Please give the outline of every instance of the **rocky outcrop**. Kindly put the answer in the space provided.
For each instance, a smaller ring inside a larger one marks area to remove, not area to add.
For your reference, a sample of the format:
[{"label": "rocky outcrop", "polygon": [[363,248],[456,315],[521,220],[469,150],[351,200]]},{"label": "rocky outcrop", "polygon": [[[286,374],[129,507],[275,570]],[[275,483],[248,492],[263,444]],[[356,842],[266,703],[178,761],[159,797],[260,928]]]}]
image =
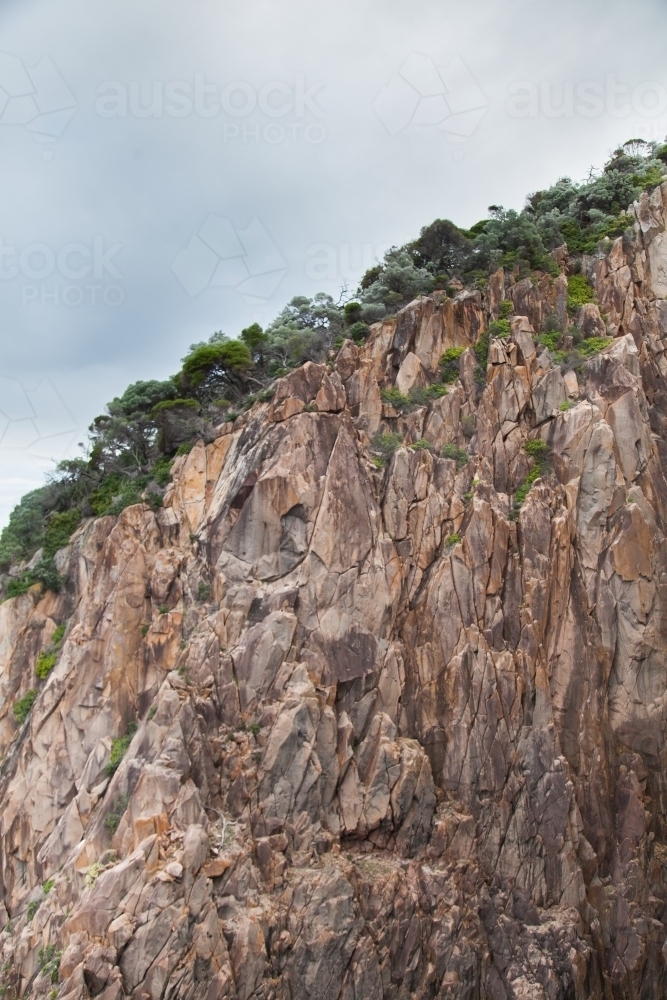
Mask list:
[{"label": "rocky outcrop", "polygon": [[[667,996],[664,944],[667,933],[667,444],[667,307],[664,301],[667,185],[633,206],[637,234],[583,263],[600,303],[578,318],[592,336],[609,330],[614,340],[577,372],[562,372],[535,336],[547,316],[567,317],[567,278],[514,281],[498,272],[486,291],[424,297],[373,329],[366,346],[346,343],[330,365],[308,364],[277,382],[276,393],[176,460],[162,511],[141,504],[82,526],[58,559],[68,582],[59,595],[33,590],[0,605],[0,845],[2,978],[6,996],[155,1000],[165,998],[324,1000],[661,998]],[[490,343],[487,370],[480,375],[472,349],[507,296],[515,306],[510,337]],[[439,399],[427,395],[444,349],[463,346],[459,380]],[[42,683],[34,669],[59,624],[67,627],[57,663]],[[515,499],[534,465],[526,441],[543,441],[550,457],[520,505]],[[403,416],[382,400],[381,390],[394,385],[427,401]],[[376,433],[398,433],[403,442],[386,465],[371,459]],[[19,726],[12,706],[32,689],[39,692],[26,722]]]}]

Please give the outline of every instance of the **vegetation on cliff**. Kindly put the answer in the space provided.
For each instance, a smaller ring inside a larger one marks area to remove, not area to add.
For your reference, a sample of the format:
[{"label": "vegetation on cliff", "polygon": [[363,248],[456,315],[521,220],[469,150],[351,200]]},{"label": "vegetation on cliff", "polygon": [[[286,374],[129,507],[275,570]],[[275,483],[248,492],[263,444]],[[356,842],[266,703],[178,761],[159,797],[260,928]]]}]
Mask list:
[{"label": "vegetation on cliff", "polygon": [[[623,210],[643,191],[659,183],[667,165],[667,145],[631,140],[615,151],[604,169],[581,184],[563,177],[550,188],[530,195],[522,212],[490,206],[489,217],[464,230],[448,220],[436,220],[405,246],[391,249],[380,263],[365,273],[355,294],[348,302],[325,294],[294,298],[264,331],[256,322],[233,339],[218,331],[207,341],[191,345],[179,372],[169,379],[135,382],[90,424],[87,455],[61,462],[45,486],[26,495],[14,510],[0,538],[0,572],[19,566],[4,583],[4,596],[16,596],[37,582],[55,590],[60,583],[53,556],[68,540],[83,516],[114,514],[143,499],[159,507],[172,462],[205,429],[235,418],[241,409],[271,397],[271,382],[309,360],[322,362],[346,337],[363,343],[371,324],[395,312],[417,296],[439,289],[447,296],[465,287],[484,288],[489,276],[501,266],[518,280],[535,273],[559,274],[552,250],[566,245],[570,256],[593,253],[630,228],[632,220]],[[558,364],[574,367],[605,344],[603,337],[585,341],[575,327],[568,331],[547,329],[542,336]],[[572,314],[594,296],[584,277],[575,273],[569,278],[568,304]],[[509,334],[508,316],[502,314],[493,328],[483,334],[475,349],[482,374],[490,337]],[[442,383],[457,381],[459,348],[450,350],[442,361]],[[402,412],[421,402],[390,388],[386,401]],[[571,334],[574,353],[556,349],[565,334]],[[431,396],[446,391],[442,386],[431,387]]]}]

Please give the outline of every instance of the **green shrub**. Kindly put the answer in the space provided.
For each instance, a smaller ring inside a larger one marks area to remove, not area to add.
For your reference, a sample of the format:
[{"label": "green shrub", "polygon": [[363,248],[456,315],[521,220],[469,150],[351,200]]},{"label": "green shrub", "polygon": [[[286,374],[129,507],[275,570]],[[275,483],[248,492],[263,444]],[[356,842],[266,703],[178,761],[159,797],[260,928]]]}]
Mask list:
[{"label": "green shrub", "polygon": [[194,446],[195,441],[191,441],[180,444],[176,451],[176,456],[180,456],[187,455],[191,451]]},{"label": "green shrub", "polygon": [[402,436],[397,433],[378,434],[373,437],[371,444],[372,450],[378,454],[381,459],[387,461],[402,444],[403,440]]},{"label": "green shrub", "polygon": [[169,610],[169,609],[167,605],[160,605],[158,609],[160,615],[168,614]]},{"label": "green shrub", "polygon": [[424,388],[413,387],[409,393],[409,401],[416,406],[427,406],[434,400],[442,397],[448,394],[448,388],[444,385],[436,383]]},{"label": "green shrub", "polygon": [[524,451],[529,455],[537,459],[543,459],[548,454],[548,447],[546,443],[538,437],[525,442],[524,447]]},{"label": "green shrub", "polygon": [[416,441],[409,446],[413,450],[431,450],[432,446],[426,439],[422,438]]},{"label": "green shrub", "polygon": [[370,325],[360,321],[351,325],[348,332],[349,337],[356,343],[361,344],[366,340],[370,332]]},{"label": "green shrub", "polygon": [[595,301],[595,295],[592,287],[584,275],[580,274],[575,274],[568,277],[568,311],[574,312],[583,305]]},{"label": "green shrub", "polygon": [[456,381],[459,377],[460,372],[459,365],[459,360],[466,348],[464,347],[451,347],[444,352],[440,360],[441,379],[443,383],[450,384]]},{"label": "green shrub", "polygon": [[197,598],[200,603],[203,603],[209,600],[211,593],[211,586],[204,582],[200,582],[198,588],[197,594]]},{"label": "green shrub", "polygon": [[81,517],[80,511],[75,509],[53,513],[47,523],[45,536],[44,551],[44,559],[47,560],[59,550],[67,545],[72,535],[80,523]]},{"label": "green shrub", "polygon": [[256,723],[252,723],[248,728],[249,730],[255,737],[259,735],[260,729],[260,725]]},{"label": "green shrub", "polygon": [[51,648],[58,650],[62,644],[66,629],[66,624],[59,624],[54,630],[51,640]]},{"label": "green shrub", "polygon": [[19,596],[27,592],[28,590],[35,582],[28,572],[20,577],[11,579],[7,586],[7,598],[13,598]]},{"label": "green shrub", "polygon": [[38,657],[35,668],[35,675],[41,680],[45,680],[48,675],[55,665],[57,660],[57,655],[55,651],[51,651],[47,652],[42,652]]},{"label": "green shrub", "polygon": [[460,468],[468,462],[468,454],[466,450],[458,447],[453,444],[448,444],[443,447],[441,454],[443,458],[453,460],[457,463],[457,468]]},{"label": "green shrub", "polygon": [[565,401],[561,403],[559,408],[561,412],[564,412],[572,408],[573,404],[571,401]]},{"label": "green shrub", "polygon": [[152,477],[159,486],[165,488],[171,480],[171,469],[173,464],[173,460],[166,457],[161,457],[154,465],[151,471]]},{"label": "green shrub", "polygon": [[130,745],[137,728],[136,723],[132,722],[128,726],[126,735],[121,737],[112,739],[112,746],[109,760],[104,771],[109,779],[114,775]]},{"label": "green shrub", "polygon": [[25,722],[30,712],[37,697],[38,692],[34,689],[30,689],[25,695],[14,704],[13,709],[14,716],[17,722],[21,725]]},{"label": "green shrub", "polygon": [[28,905],[26,914],[27,918],[27,922],[31,922],[39,908],[41,904],[42,900],[31,900]]},{"label": "green shrub", "polygon": [[487,365],[490,342],[489,332],[487,331],[482,335],[473,349],[478,363],[485,371]]},{"label": "green shrub", "polygon": [[525,501],[532,485],[542,474],[542,467],[536,466],[527,475],[515,492],[513,502],[514,508],[519,509]]},{"label": "green shrub", "polygon": [[446,546],[453,546],[461,542],[461,537],[459,533],[455,532],[449,535],[446,540]]},{"label": "green shrub", "polygon": [[409,397],[395,387],[385,389],[381,390],[380,394],[383,402],[402,413],[407,413],[413,408],[413,404]]},{"label": "green shrub", "polygon": [[55,883],[53,879],[49,879],[43,884],[42,889],[45,896],[50,892],[53,887]]},{"label": "green shrub", "polygon": [[111,836],[114,835],[126,810],[129,803],[129,797],[126,795],[121,795],[113,801],[111,808],[104,821],[104,827]]},{"label": "green shrub", "polygon": [[547,348],[552,352],[555,351],[560,340],[561,336],[560,332],[554,331],[553,332],[543,333],[537,337],[537,343]]},{"label": "green shrub", "polygon": [[509,299],[505,299],[500,303],[499,312],[499,319],[506,319],[510,316],[514,309],[513,302]]},{"label": "green shrub", "polygon": [[51,944],[47,946],[39,949],[38,958],[40,973],[50,979],[51,983],[55,985],[58,981],[60,962],[62,956],[62,952],[56,950],[56,944]]},{"label": "green shrub", "polygon": [[144,639],[147,634],[149,629],[149,625],[147,624],[142,624],[140,628],[140,630],[141,634]]},{"label": "green shrub", "polygon": [[505,319],[500,319],[492,321],[489,325],[488,330],[489,337],[504,339],[510,335],[511,329],[509,320]]},{"label": "green shrub", "polygon": [[577,347],[577,351],[586,358],[592,357],[611,344],[612,338],[593,337],[582,340]]},{"label": "green shrub", "polygon": [[196,411],[200,410],[200,405],[196,400],[188,398],[179,398],[171,400],[164,400],[156,404],[151,411],[151,416],[156,416],[165,411],[177,408],[184,408]]}]

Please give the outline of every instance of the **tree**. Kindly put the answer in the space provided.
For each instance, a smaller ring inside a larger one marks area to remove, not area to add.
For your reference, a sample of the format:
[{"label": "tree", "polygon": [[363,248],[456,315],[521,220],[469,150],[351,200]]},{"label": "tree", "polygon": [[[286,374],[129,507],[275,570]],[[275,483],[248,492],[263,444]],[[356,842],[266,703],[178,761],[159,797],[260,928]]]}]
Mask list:
[{"label": "tree", "polygon": [[257,322],[241,331],[241,339],[249,349],[253,362],[261,367],[264,367],[266,350],[270,339]]},{"label": "tree", "polygon": [[211,342],[196,347],[183,360],[183,365],[180,375],[181,385],[202,401],[210,401],[228,391],[239,396],[247,381],[246,373],[252,366],[252,358],[248,346],[241,341],[229,340],[225,342]]}]

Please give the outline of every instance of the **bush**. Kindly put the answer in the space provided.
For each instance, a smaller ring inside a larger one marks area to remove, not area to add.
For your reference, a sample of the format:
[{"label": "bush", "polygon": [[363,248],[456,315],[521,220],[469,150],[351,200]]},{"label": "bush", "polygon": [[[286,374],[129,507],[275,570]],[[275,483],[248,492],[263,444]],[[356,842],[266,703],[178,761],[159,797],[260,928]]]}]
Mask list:
[{"label": "bush", "polygon": [[50,651],[48,652],[42,652],[38,657],[35,668],[35,675],[41,680],[45,680],[55,665],[57,660],[57,655],[55,651]]},{"label": "bush", "polygon": [[397,410],[401,413],[405,413],[409,412],[413,405],[409,397],[395,387],[385,389],[381,390],[380,394],[383,402]]},{"label": "bush", "polygon": [[42,900],[31,900],[28,905],[26,914],[27,918],[27,922],[31,922],[35,915],[41,904]]},{"label": "bush", "polygon": [[561,338],[560,332],[553,331],[555,332],[543,333],[537,337],[537,343],[547,348],[551,351],[555,351]]},{"label": "bush", "polygon": [[30,712],[37,697],[38,692],[34,689],[30,689],[25,695],[14,704],[13,709],[14,716],[17,722],[21,725],[25,722]]},{"label": "bush", "polygon": [[575,274],[568,277],[568,310],[572,313],[579,309],[582,305],[595,301],[594,291],[586,277],[580,274]]},{"label": "bush", "polygon": [[370,332],[370,326],[362,321],[353,323],[348,330],[348,336],[354,341],[359,344],[364,342],[367,338]]},{"label": "bush", "polygon": [[461,356],[465,351],[465,347],[451,347],[444,352],[440,360],[440,364],[441,378],[443,383],[451,384],[459,378],[460,371],[459,366],[459,360]]},{"label": "bush", "polygon": [[461,537],[458,532],[454,532],[449,535],[446,540],[446,546],[453,546],[461,542]]},{"label": "bush", "polygon": [[373,437],[371,444],[371,451],[376,453],[371,456],[371,460],[377,468],[384,468],[393,454],[403,443],[403,439],[401,435],[397,433],[378,434]]},{"label": "bush", "polygon": [[62,956],[62,952],[56,950],[56,944],[51,944],[47,946],[39,949],[38,958],[40,973],[50,979],[51,983],[55,985],[58,981],[60,962]]},{"label": "bush", "polygon": [[487,365],[490,342],[489,330],[483,334],[481,336],[473,349],[479,366],[485,371]]},{"label": "bush", "polygon": [[132,722],[128,726],[126,735],[122,737],[112,739],[112,746],[109,760],[104,771],[110,779],[116,772],[130,745],[137,728],[136,723]]},{"label": "bush", "polygon": [[591,337],[580,342],[577,348],[578,352],[585,357],[589,358],[595,355],[612,343],[612,338],[595,337]]},{"label": "bush", "polygon": [[565,412],[571,408],[572,408],[573,404],[571,401],[565,401],[560,404],[559,409],[561,412]]},{"label": "bush", "polygon": [[129,804],[129,797],[126,795],[121,795],[113,801],[111,808],[104,821],[104,827],[111,836],[114,835]]},{"label": "bush", "polygon": [[529,455],[537,459],[541,459],[545,458],[548,452],[548,447],[546,443],[538,437],[525,442],[524,447],[524,451]]},{"label": "bush", "polygon": [[490,337],[504,339],[510,335],[511,329],[509,320],[505,319],[499,319],[491,322],[488,328],[488,333]]},{"label": "bush", "polygon": [[413,450],[426,450],[430,451],[432,449],[432,445],[424,438],[420,438],[409,446]]},{"label": "bush", "polygon": [[467,451],[452,444],[446,444],[443,448],[441,453],[442,457],[456,462],[458,468],[460,468],[468,462],[468,455]]},{"label": "bush", "polygon": [[499,319],[506,319],[510,316],[514,309],[513,302],[509,299],[505,299],[500,303],[499,310]]},{"label": "bush", "polygon": [[409,399],[414,407],[428,406],[431,402],[448,394],[448,390],[446,386],[435,383],[424,388],[418,387],[413,387],[409,393]]}]

